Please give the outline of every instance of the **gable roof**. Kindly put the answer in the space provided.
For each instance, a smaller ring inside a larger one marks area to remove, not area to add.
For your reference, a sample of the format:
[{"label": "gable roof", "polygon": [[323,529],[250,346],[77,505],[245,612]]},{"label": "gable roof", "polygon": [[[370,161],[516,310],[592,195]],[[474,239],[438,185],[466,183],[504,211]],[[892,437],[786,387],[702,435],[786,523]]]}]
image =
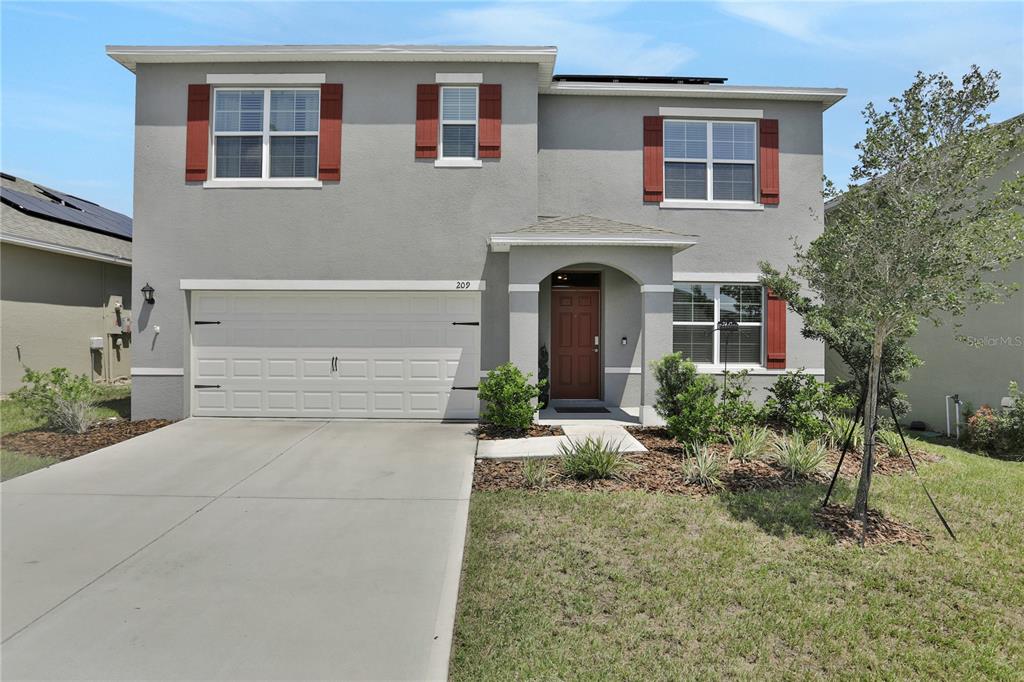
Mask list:
[{"label": "gable roof", "polygon": [[508,251],[511,246],[601,245],[616,246],[639,246],[672,247],[678,252],[696,244],[696,236],[680,234],[659,228],[623,222],[586,214],[556,217],[543,217],[536,223],[512,232],[494,234],[488,239],[493,252]]},{"label": "gable roof", "polygon": [[0,241],[7,243],[56,252],[74,256],[126,265],[131,263],[132,218],[83,199],[3,173],[0,180]]}]

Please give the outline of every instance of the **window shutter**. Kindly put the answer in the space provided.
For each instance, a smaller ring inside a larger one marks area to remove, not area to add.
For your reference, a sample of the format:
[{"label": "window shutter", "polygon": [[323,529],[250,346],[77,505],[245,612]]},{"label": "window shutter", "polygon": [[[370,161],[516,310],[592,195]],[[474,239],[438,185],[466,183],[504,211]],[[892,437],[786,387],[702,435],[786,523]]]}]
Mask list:
[{"label": "window shutter", "polygon": [[435,84],[418,84],[417,90],[416,126],[415,139],[415,158],[437,158],[438,132],[439,86]]},{"label": "window shutter", "polygon": [[759,124],[760,166],[760,191],[762,204],[780,204],[779,154],[779,136],[778,119],[762,119]]},{"label": "window shutter", "polygon": [[340,181],[341,145],[342,108],[343,84],[322,84],[320,101],[319,146],[319,179],[329,181]]},{"label": "window shutter", "polygon": [[664,192],[663,188],[664,164],[663,135],[663,118],[659,116],[645,116],[643,120],[644,127],[643,132],[643,197],[645,202],[659,202],[663,200]]},{"label": "window shutter", "polygon": [[209,140],[210,94],[210,86],[206,84],[189,84],[188,90],[185,165],[185,178],[187,182],[199,182],[207,180],[208,174]]},{"label": "window shutter", "polygon": [[770,369],[784,369],[786,365],[786,302],[769,289],[767,293],[766,328],[766,366]]},{"label": "window shutter", "polygon": [[480,84],[479,89],[479,140],[478,145],[480,158],[501,158],[501,84]]}]

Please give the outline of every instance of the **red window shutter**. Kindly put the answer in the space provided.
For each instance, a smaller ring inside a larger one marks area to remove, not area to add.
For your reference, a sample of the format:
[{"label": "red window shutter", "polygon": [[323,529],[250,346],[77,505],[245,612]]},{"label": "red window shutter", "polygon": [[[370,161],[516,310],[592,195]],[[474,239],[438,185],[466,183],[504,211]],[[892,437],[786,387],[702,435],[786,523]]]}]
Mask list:
[{"label": "red window shutter", "polygon": [[208,174],[209,140],[210,94],[210,86],[206,84],[189,84],[188,89],[185,166],[185,178],[187,182],[199,182],[207,180]]},{"label": "red window shutter", "polygon": [[438,135],[439,95],[439,86],[435,84],[418,84],[417,90],[416,126],[415,141],[415,158],[437,158]]},{"label": "red window shutter", "polygon": [[341,145],[342,105],[343,88],[342,84],[321,84],[319,143],[319,179],[329,181],[340,181]]},{"label": "red window shutter", "polygon": [[479,89],[479,138],[478,145],[480,158],[501,158],[501,84],[480,84]]},{"label": "red window shutter", "polygon": [[784,369],[786,365],[786,302],[769,289],[767,293],[766,328],[766,366],[770,369]]},{"label": "red window shutter", "polygon": [[761,204],[780,204],[779,156],[779,136],[778,119],[762,119],[759,124],[760,168],[760,186]]},{"label": "red window shutter", "polygon": [[644,202],[659,202],[663,200],[664,155],[663,148],[663,116],[645,116],[643,120],[643,193]]}]

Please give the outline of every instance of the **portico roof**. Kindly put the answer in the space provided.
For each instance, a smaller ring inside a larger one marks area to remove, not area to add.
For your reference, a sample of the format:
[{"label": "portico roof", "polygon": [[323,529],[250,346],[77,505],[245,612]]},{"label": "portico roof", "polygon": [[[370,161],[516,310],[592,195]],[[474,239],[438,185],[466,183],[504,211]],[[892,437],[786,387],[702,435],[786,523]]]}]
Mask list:
[{"label": "portico roof", "polygon": [[683,235],[658,228],[617,221],[595,216],[582,214],[571,216],[542,218],[536,223],[516,231],[492,234],[489,239],[490,249],[495,252],[508,252],[512,246],[634,246],[671,248],[676,252],[684,250],[697,243],[695,235]]}]

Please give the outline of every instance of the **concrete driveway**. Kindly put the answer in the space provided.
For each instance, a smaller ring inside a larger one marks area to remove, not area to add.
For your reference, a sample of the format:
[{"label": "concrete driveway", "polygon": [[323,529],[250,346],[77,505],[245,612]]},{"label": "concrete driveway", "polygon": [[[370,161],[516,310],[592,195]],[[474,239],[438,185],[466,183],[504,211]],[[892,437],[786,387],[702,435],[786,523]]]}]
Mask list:
[{"label": "concrete driveway", "polygon": [[4,679],[441,679],[446,677],[476,443],[466,424],[190,419],[103,450],[2,483],[2,674]]}]

